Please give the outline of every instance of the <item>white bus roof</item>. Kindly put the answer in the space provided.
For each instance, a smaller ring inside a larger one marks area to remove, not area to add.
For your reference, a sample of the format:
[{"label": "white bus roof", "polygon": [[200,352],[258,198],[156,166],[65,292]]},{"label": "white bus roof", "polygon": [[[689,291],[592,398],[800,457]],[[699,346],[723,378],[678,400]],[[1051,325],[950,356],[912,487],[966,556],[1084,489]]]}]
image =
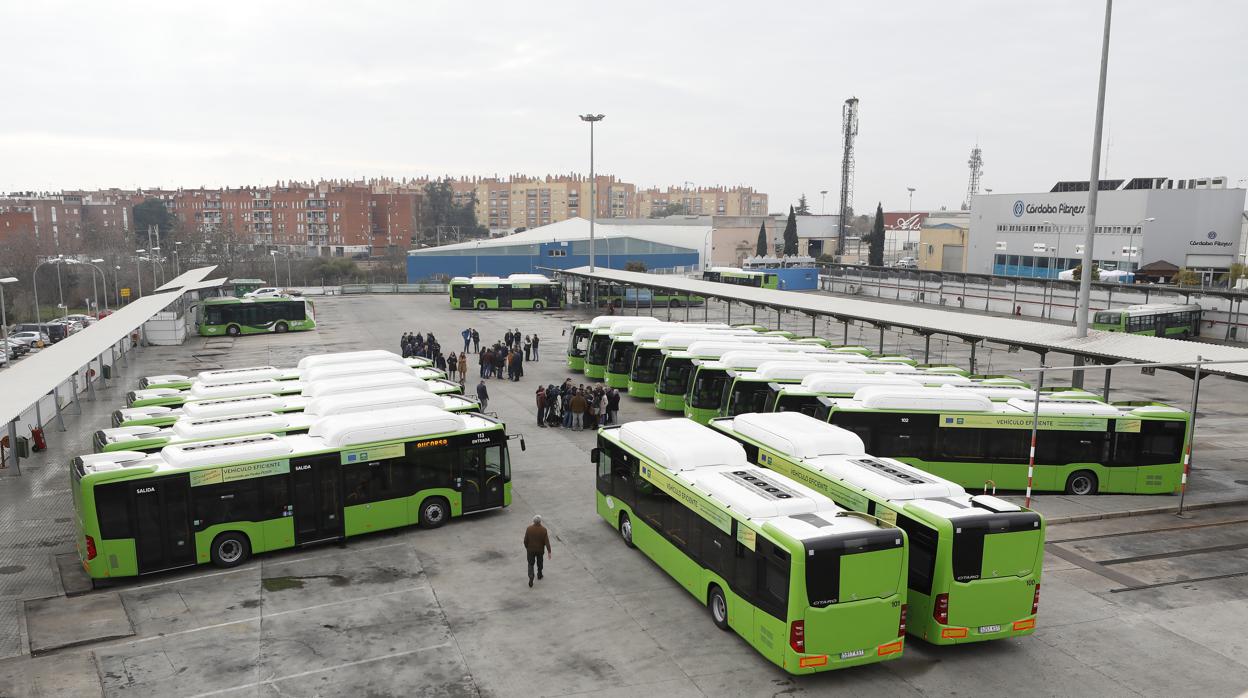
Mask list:
[{"label": "white bus roof", "polygon": [[310,399],[304,409],[305,413],[319,417],[369,410],[402,408],[431,405],[440,407],[444,404],[443,397],[424,390],[413,388],[397,388],[381,390],[332,394]]},{"label": "white bus roof", "polygon": [[288,420],[284,416],[271,412],[256,412],[240,414],[218,416],[196,419],[180,418],[170,429],[172,436],[181,440],[201,440],[217,438],[238,434],[261,433],[269,433],[282,430],[288,426]]},{"label": "white bus roof", "polygon": [[1150,304],[1140,304],[1127,306],[1125,309],[1129,314],[1138,314],[1161,313],[1191,311],[1202,310],[1201,306],[1197,304],[1180,304],[1158,303],[1152,303]]},{"label": "white bus roof", "polygon": [[513,282],[546,283],[554,283],[551,279],[541,274],[525,273],[513,273],[508,276],[506,280]]},{"label": "white bus roof", "polygon": [[264,393],[226,398],[191,401],[186,402],[181,409],[183,416],[195,419],[251,412],[268,411],[276,411],[284,406],[286,398],[277,395]]},{"label": "white bus roof", "polygon": [[365,390],[376,390],[406,387],[435,392],[429,382],[413,375],[395,372],[396,373],[378,373],[359,376],[348,376],[323,380],[302,386],[302,394],[310,399],[327,395]]},{"label": "white bus roof", "polygon": [[447,412],[439,407],[420,406],[410,408],[394,409],[334,415],[320,418],[309,428],[308,436],[322,438],[328,446],[337,447],[412,438],[465,430],[465,417],[459,414]]},{"label": "white bus roof", "polygon": [[853,395],[859,388],[875,385],[887,385],[920,387],[921,384],[909,377],[890,374],[867,374],[857,375],[841,372],[811,374],[803,378],[801,385],[802,389],[817,393],[824,393],[836,395]]},{"label": "white bus roof", "polygon": [[402,357],[394,352],[382,350],[365,350],[361,351],[342,352],[322,354],[303,357],[297,364],[297,368],[302,370],[317,366],[340,363],[350,363],[360,361],[377,361],[382,360],[398,362],[402,362]]},{"label": "white bus roof", "polygon": [[886,386],[866,386],[855,392],[854,400],[871,409],[913,409],[976,412],[992,411],[992,402],[985,396],[966,393],[951,389],[921,387],[917,388]]},{"label": "white bus roof", "polygon": [[[1081,400],[1077,399],[1057,400],[1047,400],[1042,398],[1039,404],[1039,411],[1040,415],[1057,416],[1097,416],[1116,417],[1121,416],[1122,410],[1118,407],[1099,400]],[[1006,404],[1020,411],[1030,414],[1034,412],[1036,405],[1035,399],[1013,398],[1008,400]]]},{"label": "white bus roof", "polygon": [[685,418],[676,418],[667,420],[637,421],[624,424],[619,430],[619,440],[640,453],[650,460],[668,470],[675,472],[714,465],[728,465],[736,467],[750,464],[744,450],[737,442]]},{"label": "white bus roof", "polygon": [[[783,517],[814,513],[822,511],[834,514],[843,510],[829,499],[781,474],[752,465],[699,468],[681,473],[681,479],[691,482],[694,486],[741,516],[755,522],[761,523]],[[716,437],[729,438],[712,431]]]},{"label": "white bus roof", "polygon": [[[262,394],[276,394],[293,391],[292,381],[279,381],[272,379],[258,379],[258,380],[213,384],[194,382],[186,393],[188,399],[200,399]],[[158,389],[149,391],[136,391],[136,395],[143,393],[157,393],[164,389]],[[171,396],[183,391],[174,391]]]},{"label": "white bus roof", "polygon": [[416,370],[399,363],[384,361],[365,361],[312,367],[304,370],[301,380],[305,385],[323,380],[345,376],[364,375],[378,373],[399,373],[409,375],[417,375]]},{"label": "white bus roof", "polygon": [[254,367],[211,370],[202,372],[190,379],[209,384],[214,384],[271,378],[277,380],[282,379],[286,371],[273,366],[258,366]]},{"label": "white bus roof", "polygon": [[639,322],[643,324],[656,324],[662,322],[657,318],[642,316],[596,316],[589,324],[590,329],[601,329],[611,327],[620,322]]},{"label": "white bus roof", "polygon": [[811,458],[824,455],[865,455],[865,447],[861,438],[852,432],[798,412],[743,413],[728,421],[734,430],[779,452],[801,458]]},{"label": "white bus roof", "polygon": [[801,381],[807,376],[820,373],[839,372],[862,375],[862,371],[855,364],[845,363],[806,363],[801,360],[791,361],[769,359],[757,365],[753,371],[736,372],[735,378],[758,381]]}]

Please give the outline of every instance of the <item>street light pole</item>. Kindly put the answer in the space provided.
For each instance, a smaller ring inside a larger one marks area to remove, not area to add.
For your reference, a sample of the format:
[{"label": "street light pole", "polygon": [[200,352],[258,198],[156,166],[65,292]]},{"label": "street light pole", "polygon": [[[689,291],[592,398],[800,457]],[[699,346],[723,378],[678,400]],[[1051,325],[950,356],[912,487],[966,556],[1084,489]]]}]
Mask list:
[{"label": "street light pole", "polygon": [[[1099,188],[1099,175],[1110,34],[1112,10],[1112,0],[1106,0],[1099,78],[1097,104],[1095,114],[1092,154],[1090,171],[1086,229],[1076,315],[1076,335],[1081,338],[1087,336],[1094,249],[1094,239]],[[1082,384],[1082,372],[1077,372],[1074,376],[1076,384]]]},{"label": "street light pole", "polygon": [[[606,115],[600,114],[585,114],[578,117],[583,121],[588,122],[590,126],[590,173],[591,197],[589,223],[589,265],[591,275],[595,270],[595,223],[597,203],[596,196],[596,181],[594,165],[594,124],[604,119]],[[597,282],[591,282],[592,300],[593,307],[597,309]]]},{"label": "street light pole", "polygon": [[[1135,267],[1131,270],[1132,274],[1142,261],[1142,250],[1137,250],[1134,245],[1135,228],[1140,228],[1142,238],[1142,228],[1144,223],[1152,222],[1156,220],[1155,216],[1143,219],[1132,226],[1129,238],[1129,245],[1130,255],[1128,261],[1134,263]],[[1139,262],[1133,261],[1138,258]]]},{"label": "street light pole", "polygon": [[278,268],[276,260],[276,250],[270,250],[270,254],[273,262],[274,270],[274,286],[277,286],[279,282],[278,275]]},{"label": "street light pole", "polygon": [[826,214],[826,195],[828,192],[828,190],[820,190],[821,198],[821,215]]},{"label": "street light pole", "polygon": [[0,340],[7,341],[7,309],[4,294],[4,285],[17,282],[19,280],[15,277],[8,277],[4,278],[0,278]]},{"label": "street light pole", "polygon": [[145,250],[136,250],[136,256],[135,260],[136,268],[136,278],[138,289],[139,297],[142,298],[142,289],[141,276],[140,261],[142,260],[141,253],[145,252]]},{"label": "street light pole", "polygon": [[175,241],[175,246],[173,250],[173,254],[175,263],[175,277],[180,275],[180,265],[178,251],[178,246],[184,243],[180,241]]}]

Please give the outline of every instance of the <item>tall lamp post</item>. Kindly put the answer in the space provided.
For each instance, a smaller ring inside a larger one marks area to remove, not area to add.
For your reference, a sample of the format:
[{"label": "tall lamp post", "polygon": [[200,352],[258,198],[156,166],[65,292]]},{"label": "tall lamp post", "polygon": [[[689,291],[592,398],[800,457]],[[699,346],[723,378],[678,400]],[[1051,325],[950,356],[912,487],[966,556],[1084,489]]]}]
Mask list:
[{"label": "tall lamp post", "polygon": [[820,190],[821,198],[821,215],[826,214],[826,195],[828,192],[828,190]]},{"label": "tall lamp post", "polygon": [[119,273],[121,269],[121,265],[114,265],[114,281],[115,303],[119,309],[121,305],[119,281]]},{"label": "tall lamp post", "polygon": [[[95,264],[104,263],[104,259],[93,259],[88,262],[77,261],[72,263],[82,264],[90,267],[100,274],[103,291],[104,307],[106,311],[108,310],[107,293],[107,280],[106,275],[102,269]],[[97,306],[99,301],[95,284],[95,278],[93,273],[92,277],[93,283],[93,296]]]},{"label": "tall lamp post", "polygon": [[[1112,0],[1106,0],[1096,109],[1095,113],[1086,226],[1079,290],[1076,314],[1076,333],[1078,338],[1087,337],[1091,282],[1094,251],[1094,239],[1099,189],[1099,176],[1109,45],[1112,11]],[[1082,387],[1083,371],[1076,371],[1072,377],[1072,384],[1076,387]],[[1076,362],[1081,362],[1082,357],[1076,357]]]},{"label": "tall lamp post", "polygon": [[[579,116],[582,121],[590,123],[590,173],[591,197],[589,221],[590,226],[589,249],[589,265],[591,275],[595,270],[595,221],[597,205],[596,192],[596,182],[594,164],[594,124],[604,119],[606,115],[600,114],[591,114],[587,113]],[[597,282],[591,282],[593,308],[597,306]]]},{"label": "tall lamp post", "polygon": [[176,241],[174,244],[173,254],[175,263],[175,277],[180,275],[180,265],[178,251],[178,247],[182,244],[182,241]]},{"label": "tall lamp post", "polygon": [[1132,274],[1142,261],[1142,250],[1135,247],[1134,244],[1135,230],[1139,227],[1141,236],[1142,232],[1143,224],[1155,221],[1156,217],[1149,217],[1141,220],[1132,226],[1129,238],[1129,244],[1130,256],[1128,261],[1131,262],[1138,257],[1139,262],[1135,262],[1135,266],[1132,270]]},{"label": "tall lamp post", "polygon": [[[916,190],[914,187],[907,187],[908,193],[908,218],[913,216],[913,195]],[[908,228],[905,232],[906,239],[905,240],[905,245],[902,246],[904,250],[910,241],[910,231]]]},{"label": "tall lamp post", "polygon": [[135,251],[136,253],[135,261],[136,269],[136,276],[137,288],[140,299],[143,294],[142,290],[141,273],[140,262],[144,260],[142,256],[147,251],[143,249],[139,249]]},{"label": "tall lamp post", "polygon": [[274,270],[274,286],[277,286],[279,284],[278,273],[278,268],[276,258],[277,250],[270,250],[270,254],[273,262]]},{"label": "tall lamp post", "polygon": [[[32,284],[34,296],[34,301],[36,313],[36,324],[42,324],[41,315],[41,310],[38,297],[37,280],[37,273],[40,267],[46,264],[52,263],[58,265],[64,261],[62,257],[58,256],[47,259],[37,264],[32,272]],[[58,281],[59,279],[59,270],[58,272]]]}]

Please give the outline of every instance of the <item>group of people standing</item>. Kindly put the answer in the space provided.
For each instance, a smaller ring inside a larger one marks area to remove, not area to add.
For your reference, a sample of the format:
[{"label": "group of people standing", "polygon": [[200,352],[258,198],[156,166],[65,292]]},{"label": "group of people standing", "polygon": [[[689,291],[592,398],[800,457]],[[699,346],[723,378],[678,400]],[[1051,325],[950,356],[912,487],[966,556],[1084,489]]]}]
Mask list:
[{"label": "group of people standing", "polygon": [[592,429],[618,423],[618,413],[621,395],[617,389],[601,385],[587,386],[583,384],[574,386],[570,377],[560,386],[550,385],[537,388],[535,395],[538,427],[566,428],[578,431],[587,428]]},{"label": "group of people standing", "polygon": [[433,333],[405,332],[401,339],[401,353],[404,358],[417,357],[427,358],[433,362],[435,368],[444,372],[453,381],[457,379],[462,388],[465,384],[468,362],[466,353],[457,354],[452,350],[443,355],[439,343]]}]

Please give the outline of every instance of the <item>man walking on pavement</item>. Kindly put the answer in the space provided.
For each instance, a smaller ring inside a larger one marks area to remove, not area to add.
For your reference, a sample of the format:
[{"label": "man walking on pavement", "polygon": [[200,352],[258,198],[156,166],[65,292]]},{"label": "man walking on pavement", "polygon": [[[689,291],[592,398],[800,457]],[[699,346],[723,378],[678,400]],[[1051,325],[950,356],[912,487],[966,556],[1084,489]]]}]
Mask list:
[{"label": "man walking on pavement", "polygon": [[540,515],[534,515],[532,524],[526,528],[523,542],[526,549],[529,587],[533,587],[534,577],[534,567],[536,563],[536,578],[540,580],[543,576],[543,561],[542,554],[544,549],[548,558],[554,557],[549,539],[548,530],[541,524],[542,519]]},{"label": "man walking on pavement", "polygon": [[488,409],[489,395],[484,379],[481,379],[476,389],[478,399],[482,412],[484,412]]}]

